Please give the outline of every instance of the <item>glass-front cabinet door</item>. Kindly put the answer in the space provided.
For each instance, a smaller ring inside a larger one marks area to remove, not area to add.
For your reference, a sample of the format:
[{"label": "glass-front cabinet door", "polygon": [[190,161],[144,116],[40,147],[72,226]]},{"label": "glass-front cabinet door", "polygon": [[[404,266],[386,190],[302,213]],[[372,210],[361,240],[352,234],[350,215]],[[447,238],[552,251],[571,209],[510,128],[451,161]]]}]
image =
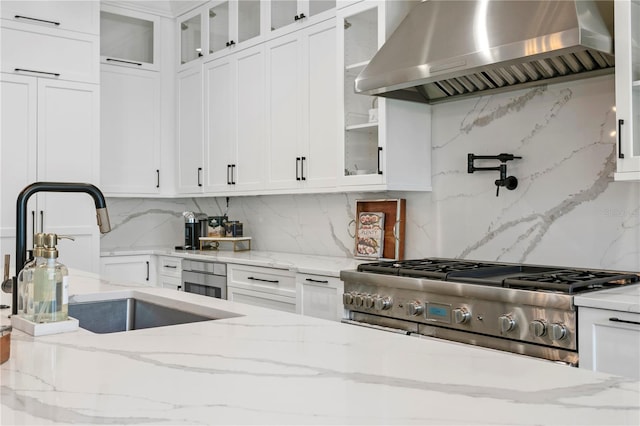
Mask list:
[{"label": "glass-front cabinet door", "polygon": [[336,5],[336,0],[272,0],[270,3],[270,28],[272,32],[291,24],[298,23],[304,24],[308,21],[325,14],[327,18],[331,17],[331,13],[335,11]]},{"label": "glass-front cabinet door", "polygon": [[629,180],[640,181],[640,0],[615,1],[615,41],[616,63],[616,105],[618,154],[616,180]]},{"label": "glass-front cabinet door", "polygon": [[377,175],[382,174],[381,163],[381,147],[379,143],[379,127],[378,114],[379,108],[385,102],[377,97],[358,94],[354,92],[355,79],[368,63],[378,49],[378,7],[371,7],[338,19],[338,30],[342,32],[344,85],[343,89],[344,105],[344,120],[343,124],[344,140],[344,168],[343,172],[345,176],[368,175]]},{"label": "glass-front cabinet door", "polygon": [[186,64],[202,56],[203,56],[202,47],[202,21],[200,12],[196,12],[185,16],[179,21],[180,43],[180,64]]},{"label": "glass-front cabinet door", "polygon": [[100,22],[101,30],[100,45],[101,59],[103,63],[125,66],[142,69],[157,69],[157,46],[155,40],[158,19],[151,15],[117,9],[113,9],[108,6],[104,5],[100,13]]},{"label": "glass-front cabinet door", "polygon": [[217,52],[230,46],[231,43],[234,43],[230,35],[230,3],[225,1],[208,9],[209,45],[208,49],[210,54]]},{"label": "glass-front cabinet door", "polygon": [[242,43],[260,36],[261,14],[261,4],[260,0],[244,0],[236,2],[238,10],[237,13],[237,38],[239,43]]}]

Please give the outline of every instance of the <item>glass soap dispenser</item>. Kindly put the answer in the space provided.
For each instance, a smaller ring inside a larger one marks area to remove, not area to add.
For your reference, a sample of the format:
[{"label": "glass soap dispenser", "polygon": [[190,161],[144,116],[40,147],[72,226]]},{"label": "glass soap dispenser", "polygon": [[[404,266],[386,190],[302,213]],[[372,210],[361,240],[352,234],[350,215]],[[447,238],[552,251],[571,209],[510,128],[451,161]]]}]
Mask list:
[{"label": "glass soap dispenser", "polygon": [[58,255],[59,254],[56,246],[58,242],[58,235],[51,233],[44,235],[44,246],[42,250],[42,256],[45,260],[41,263],[36,262],[33,277],[33,318],[31,321],[37,323],[44,323],[62,321],[68,319],[68,270],[66,266],[57,261]]},{"label": "glass soap dispenser", "polygon": [[32,251],[33,257],[29,262],[28,261],[18,275],[18,315],[30,321],[34,321],[34,310],[33,306],[34,288],[34,273],[36,265],[40,265],[46,262],[44,258],[44,243],[45,233],[37,233],[33,235],[34,246]]}]

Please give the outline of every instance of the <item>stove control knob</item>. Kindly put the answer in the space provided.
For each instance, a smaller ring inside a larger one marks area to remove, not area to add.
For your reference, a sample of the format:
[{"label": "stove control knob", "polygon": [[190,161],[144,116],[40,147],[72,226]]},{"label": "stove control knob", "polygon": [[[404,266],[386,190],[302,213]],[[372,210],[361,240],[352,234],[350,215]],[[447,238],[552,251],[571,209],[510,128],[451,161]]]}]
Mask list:
[{"label": "stove control knob", "polygon": [[540,320],[533,320],[529,325],[529,327],[531,334],[537,337],[541,337],[545,335],[547,330],[547,327],[544,321]]},{"label": "stove control knob", "polygon": [[349,305],[353,304],[354,300],[354,294],[352,293],[343,293],[343,304],[345,305]]},{"label": "stove control knob", "polygon": [[374,301],[374,305],[375,309],[379,311],[386,310],[390,309],[392,305],[392,301],[390,297],[377,297]]},{"label": "stove control knob", "polygon": [[365,308],[369,309],[373,308],[374,302],[374,296],[368,294],[363,297],[364,305]]},{"label": "stove control knob", "polygon": [[361,294],[356,294],[354,297],[354,303],[356,307],[360,307],[363,306],[363,295]]},{"label": "stove control knob", "polygon": [[511,331],[515,328],[516,324],[515,320],[509,315],[501,315],[498,320],[501,332],[504,333]]},{"label": "stove control knob", "polygon": [[552,340],[557,341],[564,339],[567,335],[567,330],[566,328],[563,324],[559,323],[554,323],[550,325],[550,336]]},{"label": "stove control knob", "polygon": [[417,316],[421,315],[424,311],[424,307],[422,303],[418,301],[413,301],[415,302],[410,302],[405,305],[405,311],[408,316]]},{"label": "stove control knob", "polygon": [[453,315],[454,322],[457,324],[464,324],[470,319],[471,315],[469,311],[465,308],[457,308],[452,311]]}]

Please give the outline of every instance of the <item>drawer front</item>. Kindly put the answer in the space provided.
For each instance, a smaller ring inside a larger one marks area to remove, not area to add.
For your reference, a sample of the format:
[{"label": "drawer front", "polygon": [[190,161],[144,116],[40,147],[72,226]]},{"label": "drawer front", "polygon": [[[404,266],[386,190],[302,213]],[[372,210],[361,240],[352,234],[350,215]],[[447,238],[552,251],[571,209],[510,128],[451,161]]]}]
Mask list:
[{"label": "drawer front", "polygon": [[177,290],[182,290],[182,282],[180,277],[176,277],[160,276],[158,279],[158,287],[165,288],[167,288]]},{"label": "drawer front", "polygon": [[159,266],[159,275],[166,277],[174,277],[179,280],[181,276],[182,269],[181,264],[182,259],[175,257],[160,257]]},{"label": "drawer front", "polygon": [[281,290],[287,292],[295,291],[295,274],[289,271],[280,269],[247,266],[229,265],[229,281],[247,288],[255,287],[259,291]]},{"label": "drawer front", "polygon": [[273,309],[286,312],[295,313],[296,311],[296,298],[280,296],[272,294],[253,291],[238,287],[228,286],[228,300],[235,302],[242,303],[265,308]]},{"label": "drawer front", "polygon": [[1,10],[2,19],[31,25],[98,35],[100,31],[99,12],[100,3],[96,1],[7,1],[3,0]]},{"label": "drawer front", "polygon": [[297,292],[296,292],[298,312],[302,315],[331,320],[340,321],[345,315],[342,300],[342,295],[344,291],[344,284],[339,278],[307,274],[298,274],[296,279],[297,283]]},{"label": "drawer front", "polygon": [[15,24],[9,23],[10,25],[3,23],[0,36],[1,42],[2,58],[1,71],[9,73],[16,73],[39,77],[55,78],[60,80],[77,81],[98,84],[100,75],[99,60],[99,36],[67,32],[63,34],[54,34],[55,30],[35,28],[29,30],[16,28]]}]

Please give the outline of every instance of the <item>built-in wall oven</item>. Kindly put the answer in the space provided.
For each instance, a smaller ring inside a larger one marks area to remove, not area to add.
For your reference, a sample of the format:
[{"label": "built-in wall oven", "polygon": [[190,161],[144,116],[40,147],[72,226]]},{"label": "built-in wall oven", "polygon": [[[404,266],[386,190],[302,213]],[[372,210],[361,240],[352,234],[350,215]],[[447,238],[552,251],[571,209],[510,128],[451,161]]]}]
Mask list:
[{"label": "built-in wall oven", "polygon": [[223,299],[227,299],[227,283],[226,264],[217,262],[213,262],[184,259],[182,265],[182,278],[183,290],[186,292],[208,296]]}]

